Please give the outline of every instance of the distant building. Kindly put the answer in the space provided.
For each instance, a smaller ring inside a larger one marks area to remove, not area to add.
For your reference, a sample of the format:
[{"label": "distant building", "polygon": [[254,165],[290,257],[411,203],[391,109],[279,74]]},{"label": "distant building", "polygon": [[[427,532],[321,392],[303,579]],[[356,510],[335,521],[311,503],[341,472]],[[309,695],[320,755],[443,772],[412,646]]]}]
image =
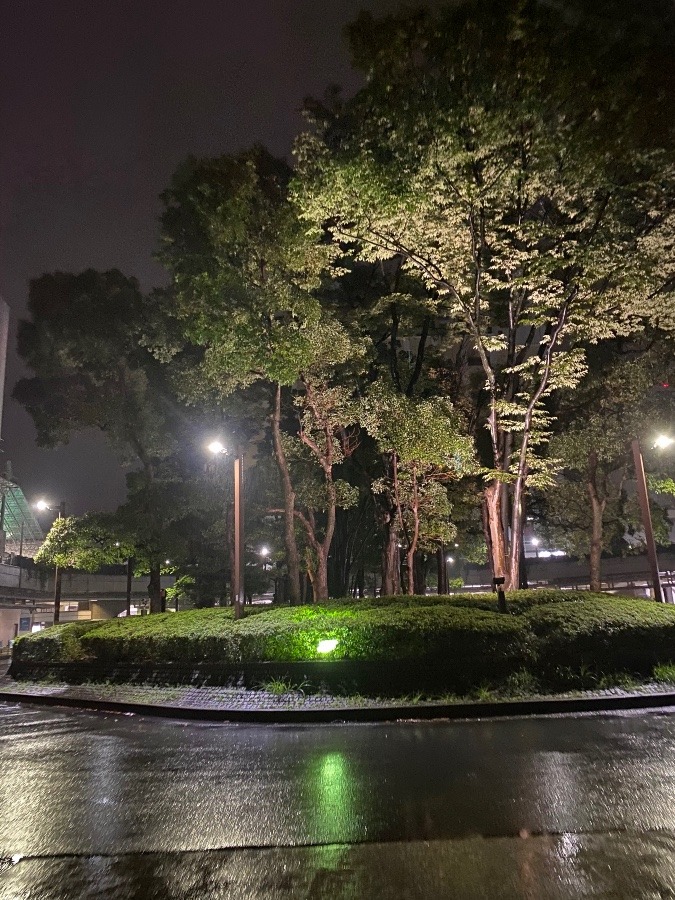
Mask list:
[{"label": "distant building", "polygon": [[[24,556],[33,558],[44,539],[44,534],[21,489],[11,478],[11,463],[3,459],[0,463],[0,517],[0,558]],[[10,314],[9,306],[0,297],[0,449],[1,445],[2,424]]]},{"label": "distant building", "polygon": [[13,558],[21,556],[33,558],[44,540],[44,533],[25,497],[21,488],[6,476],[0,476],[0,554],[8,555]]}]

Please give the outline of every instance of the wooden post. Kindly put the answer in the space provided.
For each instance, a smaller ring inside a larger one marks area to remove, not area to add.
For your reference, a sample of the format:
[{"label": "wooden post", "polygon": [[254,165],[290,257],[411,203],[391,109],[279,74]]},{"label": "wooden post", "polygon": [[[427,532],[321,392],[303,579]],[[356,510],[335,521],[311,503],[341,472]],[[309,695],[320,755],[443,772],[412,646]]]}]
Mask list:
[{"label": "wooden post", "polygon": [[130,556],[127,560],[126,585],[126,614],[129,618],[131,614],[131,599],[132,587],[133,565],[133,560]]},{"label": "wooden post", "polygon": [[[54,593],[54,617],[53,624],[55,625],[59,623],[60,619],[60,606],[62,582],[62,571],[58,564],[55,568]],[[60,502],[57,519],[65,518],[65,501]]]},{"label": "wooden post", "polygon": [[234,608],[234,616],[237,620],[242,617],[245,599],[244,590],[244,514],[243,491],[243,451],[238,448],[234,463],[234,569],[232,581],[232,601]]},{"label": "wooden post", "polygon": [[665,602],[660,578],[657,554],[653,531],[644,464],[639,440],[635,438],[631,443],[635,470],[638,499],[640,507],[650,570],[655,602]]}]

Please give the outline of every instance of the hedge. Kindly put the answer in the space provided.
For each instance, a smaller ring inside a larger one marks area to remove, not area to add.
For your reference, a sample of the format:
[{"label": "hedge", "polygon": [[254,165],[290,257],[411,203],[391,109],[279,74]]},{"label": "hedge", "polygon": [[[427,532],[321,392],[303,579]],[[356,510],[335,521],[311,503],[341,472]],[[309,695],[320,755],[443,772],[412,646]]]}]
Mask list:
[{"label": "hedge", "polygon": [[587,670],[602,673],[625,671],[637,674],[649,674],[655,665],[675,660],[675,607],[647,601],[618,597],[593,597],[574,603],[554,603],[532,608],[523,616],[539,642],[538,669],[543,675],[552,678],[561,669],[576,671]]},{"label": "hedge", "polygon": [[[248,607],[244,618],[235,622],[230,608],[210,609],[57,626],[16,641],[12,671],[19,677],[61,666],[89,666],[111,678],[122,677],[134,665],[146,673],[155,667],[176,675],[181,671],[212,673],[220,667],[230,672],[267,664],[286,665],[295,672],[299,664],[338,671],[340,662],[349,671],[378,673],[402,671],[429,676],[441,690],[465,690],[488,683],[496,684],[512,674],[525,671],[548,684],[582,671],[606,674],[617,672],[649,673],[654,665],[675,660],[675,607],[644,600],[587,592],[544,589],[509,593],[507,615],[498,612],[496,597],[490,594],[379,598],[331,602],[311,607]],[[318,652],[319,641],[336,639],[337,647],[328,654]]]}]

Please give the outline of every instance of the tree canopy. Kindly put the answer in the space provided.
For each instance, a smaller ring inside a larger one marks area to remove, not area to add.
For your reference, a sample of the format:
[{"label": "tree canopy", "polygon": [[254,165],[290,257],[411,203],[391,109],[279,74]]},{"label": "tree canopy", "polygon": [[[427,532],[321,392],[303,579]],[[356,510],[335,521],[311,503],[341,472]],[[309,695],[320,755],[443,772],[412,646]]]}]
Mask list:
[{"label": "tree canopy", "polygon": [[128,501],[116,515],[156,578],[169,545],[187,573],[195,554],[186,536],[197,533],[232,538],[231,509],[214,508],[190,432],[223,430],[244,454],[254,508],[248,534],[275,534],[276,580],[292,603],[308,595],[325,600],[334,584],[362,586],[378,555],[383,592],[423,590],[428,563],[457,542],[466,559],[488,557],[493,575],[518,588],[528,502],[552,529],[567,529],[567,547],[590,554],[593,586],[599,583],[599,554],[619,543],[634,526],[626,495],[625,441],[659,410],[670,423],[670,403],[654,400],[654,381],[669,382],[675,320],[675,157],[671,131],[675,12],[665,0],[554,4],[524,0],[472,0],[434,10],[400,11],[380,18],[362,12],[347,30],[353,61],[366,81],[351,99],[335,91],[304,104],[309,126],[296,142],[294,169],[260,146],[210,159],[188,158],[164,192],[158,257],[171,277],[169,286],[143,297],[135,281],[118,272],[45,275],[31,283],[30,320],[21,324],[18,347],[36,376],[18,383],[15,395],[34,416],[42,444],[55,445],[79,428],[100,427],[133,470]]}]

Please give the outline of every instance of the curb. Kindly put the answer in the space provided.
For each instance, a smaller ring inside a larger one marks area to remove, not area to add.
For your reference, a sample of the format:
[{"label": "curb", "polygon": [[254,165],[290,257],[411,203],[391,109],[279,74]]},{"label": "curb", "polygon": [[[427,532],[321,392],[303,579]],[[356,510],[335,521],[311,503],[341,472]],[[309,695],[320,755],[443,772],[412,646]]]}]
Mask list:
[{"label": "curb", "polygon": [[279,710],[262,709],[258,710],[220,709],[158,705],[32,694],[0,692],[0,702],[72,708],[96,712],[128,714],[197,721],[261,724],[304,724],[342,722],[392,722],[404,720],[469,719],[499,718],[586,712],[607,712],[625,710],[651,709],[675,706],[675,693],[637,694],[615,697],[601,697],[485,702],[387,707],[359,707],[339,709]]}]

